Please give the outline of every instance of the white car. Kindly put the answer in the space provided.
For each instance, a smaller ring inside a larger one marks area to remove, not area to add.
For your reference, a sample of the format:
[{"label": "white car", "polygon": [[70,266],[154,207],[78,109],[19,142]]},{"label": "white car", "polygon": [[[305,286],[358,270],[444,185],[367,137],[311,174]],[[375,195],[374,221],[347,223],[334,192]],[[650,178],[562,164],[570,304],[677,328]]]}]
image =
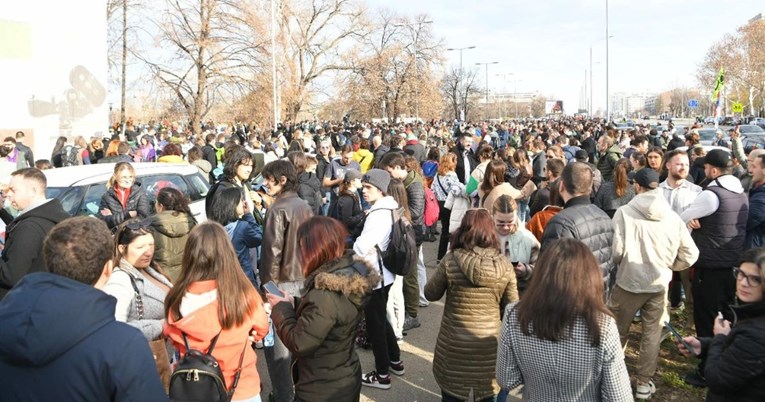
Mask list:
[{"label": "white car", "polygon": [[[65,210],[73,216],[80,215],[97,215],[101,197],[107,189],[107,183],[113,172],[115,164],[108,163],[57,168],[44,171],[48,182],[46,194],[47,198],[56,198],[60,200]],[[141,183],[141,187],[149,195],[153,209],[156,195],[160,189],[168,186],[176,188],[185,194],[190,201],[190,208],[196,220],[201,223],[206,220],[205,205],[205,197],[210,187],[206,178],[201,175],[196,167],[188,164],[153,163],[133,163],[136,173],[136,181]]]}]

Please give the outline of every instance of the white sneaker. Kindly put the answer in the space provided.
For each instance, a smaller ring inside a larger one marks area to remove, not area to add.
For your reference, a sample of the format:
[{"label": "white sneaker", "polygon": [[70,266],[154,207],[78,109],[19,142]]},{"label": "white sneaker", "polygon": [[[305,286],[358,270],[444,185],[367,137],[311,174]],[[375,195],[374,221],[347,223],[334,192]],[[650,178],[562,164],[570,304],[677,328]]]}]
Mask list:
[{"label": "white sneaker", "polygon": [[637,383],[637,388],[635,398],[638,399],[644,399],[642,400],[648,399],[657,391],[654,384],[651,380],[647,383],[641,383],[639,380]]}]

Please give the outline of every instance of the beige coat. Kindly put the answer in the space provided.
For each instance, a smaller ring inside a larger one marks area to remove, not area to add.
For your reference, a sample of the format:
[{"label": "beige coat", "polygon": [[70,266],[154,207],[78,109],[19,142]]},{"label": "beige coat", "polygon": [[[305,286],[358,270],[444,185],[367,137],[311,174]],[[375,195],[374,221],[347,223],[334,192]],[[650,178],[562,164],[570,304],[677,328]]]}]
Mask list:
[{"label": "beige coat", "polygon": [[518,300],[515,273],[508,260],[498,250],[475,247],[472,251],[458,249],[447,253],[425,287],[425,297],[431,301],[439,300],[446,293],[444,312],[434,354],[433,371],[435,379],[444,393],[466,400],[472,388],[476,401],[498,394],[499,388],[495,380],[495,365],[498,339],[504,305]]}]

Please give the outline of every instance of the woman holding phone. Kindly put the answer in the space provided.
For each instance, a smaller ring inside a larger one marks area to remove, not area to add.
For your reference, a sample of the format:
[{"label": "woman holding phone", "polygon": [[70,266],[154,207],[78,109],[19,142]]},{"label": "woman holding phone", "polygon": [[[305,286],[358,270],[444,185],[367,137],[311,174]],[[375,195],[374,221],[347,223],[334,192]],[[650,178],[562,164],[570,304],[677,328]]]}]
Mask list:
[{"label": "woman holding phone", "polygon": [[267,298],[273,307],[271,317],[280,338],[293,355],[297,369],[293,374],[295,386],[295,401],[330,402],[348,402],[359,401],[361,385],[361,366],[354,348],[355,329],[361,318],[361,314],[373,289],[380,281],[379,268],[372,266],[349,250],[345,252],[345,243],[348,233],[343,224],[333,218],[317,216],[303,223],[298,230],[298,246],[305,277],[302,298],[298,300],[290,296],[285,296],[277,289],[265,286]]},{"label": "woman holding phone", "polygon": [[[747,250],[742,257],[740,266],[733,269],[736,280],[736,295],[740,304],[731,307],[733,322],[723,319],[722,314],[715,319],[713,331],[715,336],[711,338],[684,337],[683,340],[693,349],[692,353],[704,359],[703,372],[708,387],[707,402],[726,401],[761,401],[765,400],[765,306],[765,287],[762,282],[765,277],[765,248]],[[679,351],[688,357],[691,353],[682,343],[678,342]]]}]

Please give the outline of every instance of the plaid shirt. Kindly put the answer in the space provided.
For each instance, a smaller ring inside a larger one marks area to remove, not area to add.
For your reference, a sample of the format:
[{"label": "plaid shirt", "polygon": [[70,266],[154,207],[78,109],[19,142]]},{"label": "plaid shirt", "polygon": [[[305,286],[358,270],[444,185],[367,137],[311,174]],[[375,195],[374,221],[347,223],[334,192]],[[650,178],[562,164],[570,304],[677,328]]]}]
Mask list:
[{"label": "plaid shirt", "polygon": [[530,402],[538,401],[543,402],[634,401],[617,327],[613,318],[605,316],[601,321],[602,325],[601,344],[596,347],[591,346],[591,340],[584,319],[577,319],[570,335],[560,342],[553,342],[526,335],[521,331],[515,305],[510,305],[506,310],[498,346],[496,372],[498,383],[502,388],[512,389],[524,383],[523,400]]}]

